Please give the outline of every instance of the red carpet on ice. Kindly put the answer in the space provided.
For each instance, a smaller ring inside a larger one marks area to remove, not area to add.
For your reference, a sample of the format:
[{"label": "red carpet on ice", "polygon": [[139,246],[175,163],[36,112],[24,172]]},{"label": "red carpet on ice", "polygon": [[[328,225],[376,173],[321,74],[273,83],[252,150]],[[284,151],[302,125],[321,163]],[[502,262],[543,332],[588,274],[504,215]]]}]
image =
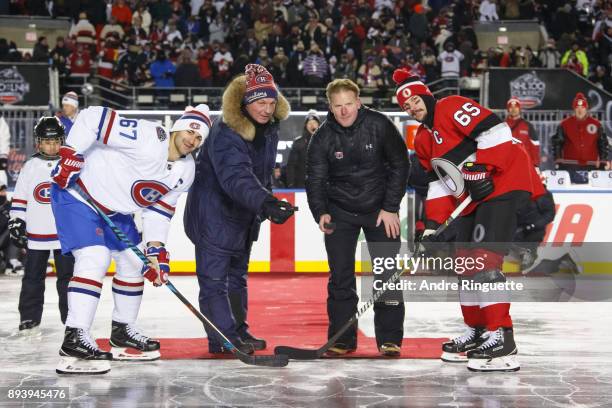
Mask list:
[{"label": "red carpet on ice", "polygon": [[[326,289],[327,285],[327,274],[289,276],[285,274],[252,274],[249,278],[249,323],[254,335],[266,339],[268,343],[268,349],[256,353],[261,354],[271,354],[277,345],[286,345],[305,348],[318,348],[327,341]],[[207,338],[161,338],[161,351],[162,359],[170,360],[181,359],[202,359],[219,358],[208,353]],[[406,337],[403,342],[401,358],[438,359],[441,354],[441,344],[447,338],[416,338]],[[359,330],[358,337],[358,351],[342,358],[375,358],[379,356],[374,338],[368,338]],[[109,350],[108,338],[97,341],[102,348]]]}]

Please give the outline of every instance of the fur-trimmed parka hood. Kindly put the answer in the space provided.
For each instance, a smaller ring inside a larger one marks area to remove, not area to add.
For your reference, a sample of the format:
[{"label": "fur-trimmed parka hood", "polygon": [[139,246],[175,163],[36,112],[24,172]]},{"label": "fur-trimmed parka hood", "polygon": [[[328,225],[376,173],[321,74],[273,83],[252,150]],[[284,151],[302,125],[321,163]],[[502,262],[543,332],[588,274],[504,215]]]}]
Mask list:
[{"label": "fur-trimmed parka hood", "polygon": [[[253,141],[255,137],[255,126],[244,114],[241,109],[246,87],[246,75],[240,75],[232,80],[227,87],[223,94],[222,103],[222,110],[223,122],[229,127],[239,134],[242,138],[248,141]],[[290,106],[288,102],[279,91],[276,108],[274,114],[274,121],[280,121],[284,120],[289,116]]]}]

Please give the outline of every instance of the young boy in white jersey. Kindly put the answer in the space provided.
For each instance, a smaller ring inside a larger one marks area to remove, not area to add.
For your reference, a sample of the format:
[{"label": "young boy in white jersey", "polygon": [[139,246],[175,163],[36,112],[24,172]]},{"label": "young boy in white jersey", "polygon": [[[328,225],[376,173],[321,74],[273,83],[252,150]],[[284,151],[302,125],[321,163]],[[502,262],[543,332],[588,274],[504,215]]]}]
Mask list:
[{"label": "young boy in white jersey", "polygon": [[[51,201],[63,253],[72,253],[75,258],[74,276],[68,287],[68,311],[64,341],[60,350],[61,360],[56,370],[60,374],[86,373],[99,374],[110,371],[110,360],[152,360],[160,357],[159,342],[141,334],[134,326],[140,306],[146,277],[157,286],[166,283],[169,270],[169,255],[164,246],[178,197],[188,190],[194,179],[194,161],[191,155],[207,136],[211,125],[208,106],[202,104],[194,108],[188,107],[185,112],[174,124],[169,133],[161,126],[151,121],[122,118],[109,108],[91,107],[80,112],[64,145],[60,150],[60,161],[52,173]],[[118,268],[112,284],[114,303],[110,341],[113,353],[101,351],[89,334],[102,288],[102,281],[113,257]],[[142,210],[144,251],[154,265],[147,268],[115,235],[107,224],[72,187],[75,183],[87,193],[134,244],[138,243],[139,237],[131,214]]]},{"label": "young boy in white jersey", "polygon": [[20,333],[31,335],[38,334],[43,310],[46,272],[50,251],[53,251],[57,274],[56,288],[58,293],[61,322],[65,323],[68,310],[67,301],[67,290],[69,281],[72,276],[74,259],[61,253],[50,201],[51,180],[50,173],[59,160],[58,152],[65,139],[65,129],[56,117],[41,117],[34,130],[38,152],[23,165],[16,183],[10,213],[9,231],[12,242],[19,248],[27,248],[27,254],[19,301],[20,322],[19,327]]}]

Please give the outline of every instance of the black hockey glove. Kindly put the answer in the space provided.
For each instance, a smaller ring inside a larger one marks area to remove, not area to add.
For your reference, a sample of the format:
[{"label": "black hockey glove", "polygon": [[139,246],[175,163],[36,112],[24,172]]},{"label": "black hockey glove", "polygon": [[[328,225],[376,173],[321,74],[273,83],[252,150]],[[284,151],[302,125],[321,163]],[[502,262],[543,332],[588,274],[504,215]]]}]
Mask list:
[{"label": "black hockey glove", "polygon": [[10,219],[8,226],[11,241],[16,247],[21,248],[26,248],[28,239],[27,240],[26,226],[26,222],[20,218]]},{"label": "black hockey glove", "polygon": [[470,195],[473,201],[478,201],[484,199],[494,191],[494,187],[491,172],[486,165],[468,162],[463,165],[462,174],[465,181],[466,188]]},{"label": "black hockey glove", "polygon": [[530,233],[536,229],[536,225],[532,223],[530,224],[524,225],[517,228],[516,235],[522,237]]},{"label": "black hockey glove", "polygon": [[265,218],[268,218],[272,222],[276,224],[282,224],[288,220],[294,213],[294,207],[288,202],[279,200],[273,196],[269,196],[264,202],[262,211]]},{"label": "black hockey glove", "polygon": [[415,235],[415,247],[420,254],[429,254],[433,252],[436,248],[436,243],[440,242],[439,237],[435,233],[435,229],[426,229],[419,234],[418,239]]}]

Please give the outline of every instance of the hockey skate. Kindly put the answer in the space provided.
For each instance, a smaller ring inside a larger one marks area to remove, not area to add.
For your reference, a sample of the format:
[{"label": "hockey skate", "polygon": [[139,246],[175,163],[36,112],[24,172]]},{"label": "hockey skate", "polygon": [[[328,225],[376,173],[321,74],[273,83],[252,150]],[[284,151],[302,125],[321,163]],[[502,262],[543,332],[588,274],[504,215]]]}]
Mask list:
[{"label": "hockey skate", "polygon": [[99,349],[97,345],[91,338],[85,329],[66,327],[64,340],[59,353],[61,358],[56,370],[57,374],[103,374],[110,371],[110,362],[112,359],[112,354]]},{"label": "hockey skate", "polygon": [[42,332],[40,328],[40,322],[36,322],[32,320],[23,320],[19,325],[19,335],[22,336],[31,338],[38,337],[42,336]]},{"label": "hockey skate", "polygon": [[467,353],[468,363],[468,369],[471,371],[484,372],[499,371],[503,372],[516,371],[520,370],[520,365],[516,358],[517,350],[514,340],[512,328],[500,328],[491,332],[485,332],[482,337],[487,339],[481,345]]},{"label": "hockey skate", "polygon": [[6,276],[23,276],[24,274],[24,269],[23,265],[19,260],[15,259],[11,259],[10,258],[8,267],[5,271]]},{"label": "hockey skate", "polygon": [[127,361],[152,361],[160,358],[160,342],[143,335],[133,326],[129,324],[113,321],[110,342],[112,355],[114,360]]},{"label": "hockey skate", "polygon": [[480,337],[485,332],[484,328],[480,327],[473,328],[473,327],[466,326],[466,331],[461,335],[452,339],[448,342],[443,343],[442,347],[443,353],[440,360],[447,362],[458,362],[460,363],[467,362],[467,352],[476,348],[486,340]]}]

